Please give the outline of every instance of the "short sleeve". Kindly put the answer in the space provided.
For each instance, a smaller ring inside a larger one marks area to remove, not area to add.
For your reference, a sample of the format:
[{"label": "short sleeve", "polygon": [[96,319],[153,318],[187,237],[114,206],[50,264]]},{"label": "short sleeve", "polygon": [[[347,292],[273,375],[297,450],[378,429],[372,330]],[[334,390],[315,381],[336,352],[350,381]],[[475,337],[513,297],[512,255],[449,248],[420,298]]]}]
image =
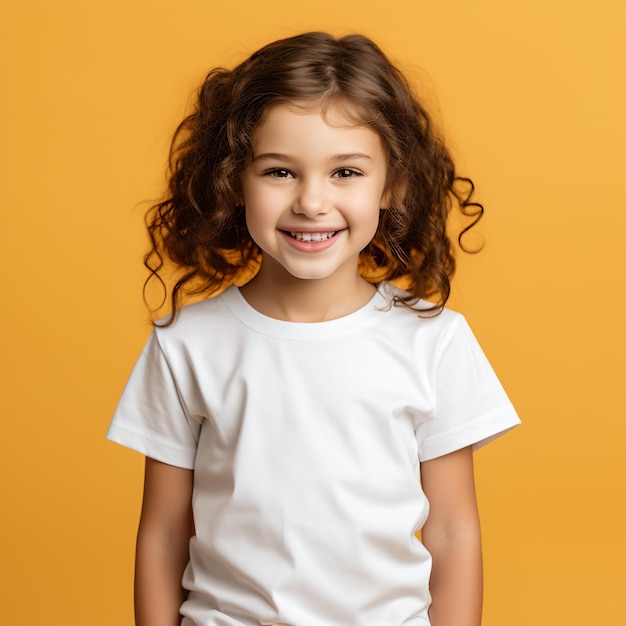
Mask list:
[{"label": "short sleeve", "polygon": [[517,414],[492,368],[463,316],[458,315],[439,345],[436,355],[434,380],[435,394],[435,408],[431,420],[424,424],[423,438],[420,444],[420,461],[427,461],[471,445],[476,449],[503,434],[520,423]]},{"label": "short sleeve", "polygon": [[167,359],[160,346],[156,332],[153,331],[132,372],[121,397],[107,434],[108,439],[162,462],[187,469],[193,469],[201,424],[190,416],[179,393],[179,388]]}]

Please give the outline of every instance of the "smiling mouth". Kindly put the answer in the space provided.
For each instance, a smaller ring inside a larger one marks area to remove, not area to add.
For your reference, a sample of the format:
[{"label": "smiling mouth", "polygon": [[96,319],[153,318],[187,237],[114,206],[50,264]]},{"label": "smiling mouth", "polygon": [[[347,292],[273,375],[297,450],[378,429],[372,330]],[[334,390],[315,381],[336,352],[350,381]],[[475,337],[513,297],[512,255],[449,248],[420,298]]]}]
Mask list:
[{"label": "smiling mouth", "polygon": [[320,232],[305,232],[289,231],[289,235],[293,238],[299,241],[306,242],[318,242],[327,240],[334,236],[338,231]]}]

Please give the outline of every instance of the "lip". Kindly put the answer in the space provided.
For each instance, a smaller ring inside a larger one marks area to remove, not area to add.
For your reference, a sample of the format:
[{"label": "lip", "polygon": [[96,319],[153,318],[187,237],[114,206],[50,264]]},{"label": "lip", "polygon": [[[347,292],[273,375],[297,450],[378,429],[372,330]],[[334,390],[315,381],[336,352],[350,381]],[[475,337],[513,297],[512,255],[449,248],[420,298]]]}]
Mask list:
[{"label": "lip", "polygon": [[[279,231],[289,246],[295,250],[307,253],[314,253],[321,252],[331,247],[339,238],[346,229],[326,229],[320,228],[310,229],[294,228],[296,229],[280,229]],[[290,232],[307,233],[326,233],[333,232],[336,233],[332,236],[320,241],[301,241],[291,236]]]}]

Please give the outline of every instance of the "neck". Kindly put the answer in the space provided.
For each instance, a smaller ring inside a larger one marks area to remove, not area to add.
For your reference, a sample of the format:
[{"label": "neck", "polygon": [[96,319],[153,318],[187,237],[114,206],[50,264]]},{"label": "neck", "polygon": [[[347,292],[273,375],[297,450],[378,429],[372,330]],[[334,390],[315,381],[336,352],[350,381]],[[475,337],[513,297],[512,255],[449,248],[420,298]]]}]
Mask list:
[{"label": "neck", "polygon": [[354,312],[366,304],[374,295],[376,288],[366,281],[355,271],[346,276],[336,275],[322,279],[300,279],[286,273],[276,275],[267,264],[263,264],[255,277],[240,290],[242,294],[253,308],[267,316],[286,321],[311,323],[336,319]]}]

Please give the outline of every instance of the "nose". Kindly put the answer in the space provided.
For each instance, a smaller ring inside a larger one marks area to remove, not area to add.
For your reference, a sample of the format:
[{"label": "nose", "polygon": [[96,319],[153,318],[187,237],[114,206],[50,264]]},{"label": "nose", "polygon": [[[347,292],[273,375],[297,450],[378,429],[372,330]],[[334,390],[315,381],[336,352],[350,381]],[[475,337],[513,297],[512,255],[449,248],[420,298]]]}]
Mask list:
[{"label": "nose", "polygon": [[323,182],[315,179],[301,179],[293,204],[292,209],[294,213],[310,217],[314,217],[328,212],[330,206],[327,191]]}]

